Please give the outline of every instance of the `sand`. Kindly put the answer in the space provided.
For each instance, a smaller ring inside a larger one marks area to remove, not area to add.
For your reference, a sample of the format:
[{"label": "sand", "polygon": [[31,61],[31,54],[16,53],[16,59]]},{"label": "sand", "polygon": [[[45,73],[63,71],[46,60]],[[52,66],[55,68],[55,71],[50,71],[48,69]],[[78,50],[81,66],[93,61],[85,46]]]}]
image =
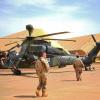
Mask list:
[{"label": "sand", "polygon": [[13,75],[10,69],[0,69],[0,100],[36,100],[72,100],[100,100],[100,63],[95,64],[91,65],[96,67],[95,71],[83,71],[82,76],[82,81],[76,81],[75,73],[73,67],[71,66],[67,66],[64,68],[59,69],[57,68],[51,68],[48,77],[47,92],[48,90],[48,97],[36,97],[35,95],[35,91],[38,83],[38,79],[35,73],[35,70],[33,69],[21,69],[23,74],[21,75],[23,76],[17,76]]}]

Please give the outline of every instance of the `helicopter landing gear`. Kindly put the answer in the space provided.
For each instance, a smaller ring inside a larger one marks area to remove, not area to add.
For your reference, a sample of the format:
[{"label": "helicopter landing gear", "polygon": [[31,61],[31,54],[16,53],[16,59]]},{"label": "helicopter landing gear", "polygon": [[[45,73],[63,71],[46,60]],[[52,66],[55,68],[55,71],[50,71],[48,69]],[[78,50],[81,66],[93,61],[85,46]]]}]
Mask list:
[{"label": "helicopter landing gear", "polygon": [[95,70],[95,67],[87,66],[85,66],[85,71],[91,71]]},{"label": "helicopter landing gear", "polygon": [[11,69],[14,75],[21,75],[21,70],[20,70],[16,68],[13,68]]},{"label": "helicopter landing gear", "polygon": [[85,71],[88,71],[88,69],[86,65],[85,67]]},{"label": "helicopter landing gear", "polygon": [[58,68],[62,68],[67,66],[66,65],[59,65]]},{"label": "helicopter landing gear", "polygon": [[89,66],[89,71],[91,71],[95,70],[95,67],[93,67]]},{"label": "helicopter landing gear", "polygon": [[17,69],[14,69],[13,72],[14,75],[21,75],[21,71]]}]

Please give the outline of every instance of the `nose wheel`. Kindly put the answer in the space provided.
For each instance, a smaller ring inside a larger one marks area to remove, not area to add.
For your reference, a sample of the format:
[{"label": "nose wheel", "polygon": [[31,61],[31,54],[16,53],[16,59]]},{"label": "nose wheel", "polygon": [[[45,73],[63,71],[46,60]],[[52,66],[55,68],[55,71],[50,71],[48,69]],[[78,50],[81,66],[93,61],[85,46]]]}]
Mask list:
[{"label": "nose wheel", "polygon": [[11,69],[14,75],[21,75],[21,70],[17,69]]}]

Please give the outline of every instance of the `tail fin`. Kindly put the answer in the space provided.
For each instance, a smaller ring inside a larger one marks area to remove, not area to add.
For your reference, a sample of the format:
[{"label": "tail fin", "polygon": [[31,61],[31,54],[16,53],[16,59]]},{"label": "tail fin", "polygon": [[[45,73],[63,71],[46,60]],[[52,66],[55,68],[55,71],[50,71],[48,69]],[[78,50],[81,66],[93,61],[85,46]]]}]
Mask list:
[{"label": "tail fin", "polygon": [[93,40],[94,41],[96,45],[88,54],[89,58],[91,58],[97,55],[100,49],[100,42],[97,42],[95,37],[93,36],[95,35],[91,35]]},{"label": "tail fin", "polygon": [[95,59],[97,55],[100,50],[100,42],[97,42],[94,36],[95,35],[91,35],[93,39],[94,43],[95,41],[96,47],[95,45],[91,51],[90,49],[90,53],[89,51],[87,58],[86,56],[83,61],[84,61],[85,65],[89,66],[88,65],[90,66],[93,62]]}]

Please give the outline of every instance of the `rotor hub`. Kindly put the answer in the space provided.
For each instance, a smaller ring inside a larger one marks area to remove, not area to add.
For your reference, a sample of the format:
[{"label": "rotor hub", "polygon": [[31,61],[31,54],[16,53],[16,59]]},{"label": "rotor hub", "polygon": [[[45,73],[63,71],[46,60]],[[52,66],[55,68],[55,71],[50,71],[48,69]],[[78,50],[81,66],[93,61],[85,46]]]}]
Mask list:
[{"label": "rotor hub", "polygon": [[29,31],[29,35],[30,37],[34,29],[32,25],[30,24],[25,26],[27,27],[25,28]]}]

